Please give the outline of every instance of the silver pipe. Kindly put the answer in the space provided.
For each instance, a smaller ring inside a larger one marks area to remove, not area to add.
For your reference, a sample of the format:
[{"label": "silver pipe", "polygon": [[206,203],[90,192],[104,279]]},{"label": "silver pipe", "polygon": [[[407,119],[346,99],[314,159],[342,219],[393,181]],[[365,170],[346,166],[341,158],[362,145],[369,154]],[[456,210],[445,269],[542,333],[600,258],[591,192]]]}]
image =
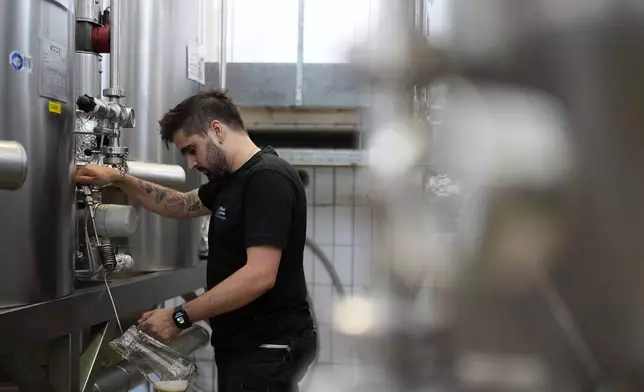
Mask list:
[{"label": "silver pipe", "polygon": [[[121,25],[120,16],[120,0],[111,0],[110,25],[110,88],[115,89],[119,88],[119,68],[118,63],[120,55],[120,44],[119,40],[120,36],[120,23]],[[111,97],[114,101],[118,102],[119,97]]]},{"label": "silver pipe", "polygon": [[[134,365],[127,361],[123,360],[114,365],[110,366],[97,377],[92,388],[92,392],[116,392],[127,391],[147,381],[145,377]],[[168,343],[168,346],[174,350],[184,355],[189,355],[205,345],[209,343],[209,334],[205,328],[199,325],[195,325],[184,332],[174,340]]]},{"label": "silver pipe", "polygon": [[128,237],[134,235],[138,228],[139,221],[137,212],[135,208],[131,206],[110,204],[99,204],[96,208],[95,213],[96,231],[99,236],[111,238],[119,238]]},{"label": "silver pipe", "polygon": [[16,190],[20,189],[26,180],[28,169],[28,159],[27,154],[24,148],[19,142],[11,141],[4,141],[0,140],[0,189],[7,190]]},{"label": "silver pipe", "polygon": [[226,88],[226,82],[227,74],[226,76],[227,61],[226,57],[227,51],[227,34],[228,8],[228,4],[227,0],[221,0],[220,42],[219,69],[219,83],[221,88]]},{"label": "silver pipe", "polygon": [[304,42],[304,12],[305,0],[298,0],[298,25],[297,52],[296,75],[295,105],[299,106],[303,105],[303,68],[304,60],[303,62]]},{"label": "silver pipe", "polygon": [[135,161],[128,161],[128,170],[129,174],[140,179],[171,188],[178,188],[183,186],[186,181],[186,174],[184,169],[178,165],[160,164]]},{"label": "silver pipe", "polygon": [[80,96],[84,94],[90,95],[94,97],[100,98],[101,94],[101,67],[102,59],[101,55],[91,52],[76,51],[76,97]]},{"label": "silver pipe", "polygon": [[76,21],[83,21],[92,23],[99,24],[101,12],[102,8],[100,2],[93,0],[77,0],[75,8],[76,12]]}]

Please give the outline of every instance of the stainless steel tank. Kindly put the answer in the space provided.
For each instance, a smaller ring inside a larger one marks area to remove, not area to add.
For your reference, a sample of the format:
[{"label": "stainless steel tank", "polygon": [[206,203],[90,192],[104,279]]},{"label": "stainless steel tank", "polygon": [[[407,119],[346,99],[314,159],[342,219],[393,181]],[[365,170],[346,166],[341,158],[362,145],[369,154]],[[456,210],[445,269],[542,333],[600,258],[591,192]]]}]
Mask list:
[{"label": "stainless steel tank", "polygon": [[19,142],[23,146],[27,157],[27,177],[22,187],[16,190],[0,190],[0,241],[2,273],[0,277],[0,307],[23,305],[51,299],[70,294],[73,290],[73,250],[74,238],[72,160],[72,132],[74,125],[75,18],[73,0],[2,0],[0,4],[0,24],[4,32],[0,37],[0,52],[4,59],[0,63],[0,118],[2,122],[0,129],[0,140]]},{"label": "stainless steel tank", "polygon": [[[199,174],[193,173],[187,168],[185,160],[173,146],[168,151],[160,141],[158,122],[165,112],[187,97],[199,91],[199,85],[187,79],[187,44],[197,42],[199,31],[199,0],[130,0],[121,2],[121,33],[119,70],[121,85],[125,90],[127,96],[120,102],[134,108],[137,118],[136,129],[123,129],[123,144],[129,147],[129,159],[144,162],[182,165],[187,171],[185,191],[197,188],[200,183]],[[194,265],[198,258],[199,220],[178,221],[161,217],[139,209],[139,224],[137,234],[127,239],[129,247],[123,250],[133,255],[135,262],[135,270],[142,271],[170,270]]]}]

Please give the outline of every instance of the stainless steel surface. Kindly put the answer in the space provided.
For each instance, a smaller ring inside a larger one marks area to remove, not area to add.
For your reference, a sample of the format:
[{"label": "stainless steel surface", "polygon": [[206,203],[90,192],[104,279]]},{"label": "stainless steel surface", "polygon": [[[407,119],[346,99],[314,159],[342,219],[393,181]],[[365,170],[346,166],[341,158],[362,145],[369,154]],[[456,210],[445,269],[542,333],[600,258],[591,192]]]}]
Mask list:
[{"label": "stainless steel surface", "polygon": [[186,171],[181,165],[173,165],[134,161],[128,161],[128,170],[131,175],[144,180],[175,189],[180,189],[184,187],[186,183]]},{"label": "stainless steel surface", "polygon": [[96,97],[101,97],[101,90],[102,55],[90,52],[76,51],[76,58],[77,65],[76,74],[76,96],[80,96],[86,94]]},{"label": "stainless steel surface", "polygon": [[95,97],[86,95],[78,98],[77,105],[79,109],[86,113],[91,113],[92,116],[98,120],[95,131],[108,136],[101,145],[98,155],[102,156],[104,164],[111,165],[118,168],[123,173],[127,172],[126,163],[129,149],[121,143],[121,130],[124,128],[131,128],[135,126],[135,111],[131,108],[111,100],[119,95],[110,96],[110,101]]},{"label": "stainless steel surface", "polygon": [[104,95],[109,97],[111,101],[119,102],[120,98],[124,96],[123,92],[118,90],[123,88],[120,84],[120,68],[119,64],[121,52],[121,40],[124,39],[129,40],[129,36],[122,36],[121,28],[122,24],[122,4],[120,0],[110,0],[110,56],[109,85]]},{"label": "stainless steel surface", "polygon": [[[99,375],[94,383],[93,392],[114,392],[130,390],[147,380],[136,367],[127,361],[124,360],[109,367]],[[168,343],[169,347],[183,355],[188,355],[209,343],[209,334],[204,328],[199,325],[195,325],[184,332],[178,337]]]},{"label": "stainless steel surface", "polygon": [[57,392],[53,387],[48,379],[48,375],[35,358],[22,350],[0,356],[0,369],[2,373],[10,377],[12,382],[15,383],[18,390],[17,392],[31,391],[50,392]]},{"label": "stainless steel surface", "polygon": [[96,230],[99,236],[111,238],[118,237],[127,237],[133,235],[136,231],[138,227],[138,215],[135,208],[131,206],[118,205],[112,204],[99,204],[95,210],[95,214]]},{"label": "stainless steel surface", "polygon": [[[120,69],[120,83],[127,91],[127,97],[120,101],[137,111],[137,124],[134,130],[125,129],[122,133],[122,144],[129,147],[129,158],[136,161],[186,166],[185,159],[173,145],[167,150],[158,137],[158,122],[165,112],[187,97],[197,92],[200,85],[187,79],[186,44],[198,40],[198,0],[138,0],[121,2]],[[168,270],[190,266],[197,260],[199,221],[195,220],[179,221],[165,218],[139,209],[139,228],[136,234],[128,239],[128,248],[135,260],[135,269],[143,271]],[[191,190],[200,186],[200,174],[186,169],[187,177],[183,190]]]},{"label": "stainless steel surface", "polygon": [[[107,131],[113,131],[114,129],[118,130],[120,128],[131,128],[135,127],[135,112],[132,108],[113,102],[104,100],[95,96],[86,99],[93,103],[94,106],[91,112],[97,119],[106,119],[110,121]],[[79,108],[89,112],[89,108],[84,105]]]},{"label": "stainless steel surface", "polygon": [[102,361],[106,351],[108,342],[114,331],[113,322],[108,322],[92,333],[90,341],[79,358],[79,366],[80,390],[84,392],[88,391],[93,385],[96,378],[101,369]]},{"label": "stainless steel surface", "polygon": [[51,384],[57,392],[80,392],[80,359],[82,347],[81,334],[78,330],[64,335],[55,339],[49,346],[49,360],[48,367],[49,379]]},{"label": "stainless steel surface", "polygon": [[0,96],[0,117],[3,123],[0,133],[0,140],[11,140],[21,143],[29,157],[29,173],[23,187],[17,191],[0,191],[0,244],[3,274],[0,278],[0,308],[43,301],[70,294],[73,288],[73,231],[72,134],[74,123],[75,20],[73,10],[68,10],[55,2],[44,0],[5,0],[0,3],[0,24],[7,32],[0,37],[0,53],[7,57],[14,51],[23,53],[25,69],[15,71],[8,60],[0,62],[0,74],[3,78]]},{"label": "stainless steel surface", "polygon": [[[112,320],[114,316],[109,297],[102,282],[98,282],[96,286],[77,290],[71,295],[51,301],[31,305],[0,310],[0,355],[21,348],[28,344],[35,344],[48,341],[56,337],[62,336],[74,331]],[[157,272],[114,280],[110,283],[111,291],[120,314],[126,315],[143,311],[165,300],[205,287],[206,263],[201,263],[194,267],[173,271]],[[47,322],[32,322],[35,320],[47,320]]]},{"label": "stainless steel surface", "polygon": [[76,5],[75,9],[76,11],[76,20],[91,22],[97,24],[99,23],[102,10],[101,7],[101,0],[76,0]]},{"label": "stainless steel surface", "polygon": [[227,60],[228,40],[227,36],[228,28],[228,17],[229,11],[228,4],[228,0],[220,0],[221,4],[220,15],[220,21],[219,25],[220,29],[219,34],[219,86],[222,88],[226,88],[227,84]]},{"label": "stainless steel surface", "polygon": [[0,189],[5,190],[17,190],[22,187],[26,179],[28,172],[28,158],[25,149],[20,143],[12,141],[4,141],[0,140]]},{"label": "stainless steel surface", "polygon": [[296,79],[295,105],[299,106],[303,105],[303,88],[304,76],[303,72],[304,66],[304,30],[305,0],[298,0],[298,20],[297,43]]}]

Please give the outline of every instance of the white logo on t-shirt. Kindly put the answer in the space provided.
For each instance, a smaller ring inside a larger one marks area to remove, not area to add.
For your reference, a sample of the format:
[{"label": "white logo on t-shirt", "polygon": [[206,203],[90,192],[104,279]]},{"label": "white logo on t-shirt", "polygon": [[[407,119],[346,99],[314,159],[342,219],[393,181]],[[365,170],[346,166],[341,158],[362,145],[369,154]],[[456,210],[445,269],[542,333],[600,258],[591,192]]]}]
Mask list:
[{"label": "white logo on t-shirt", "polygon": [[219,206],[216,210],[214,215],[215,217],[216,218],[222,220],[226,220],[226,211],[225,207],[221,206]]}]

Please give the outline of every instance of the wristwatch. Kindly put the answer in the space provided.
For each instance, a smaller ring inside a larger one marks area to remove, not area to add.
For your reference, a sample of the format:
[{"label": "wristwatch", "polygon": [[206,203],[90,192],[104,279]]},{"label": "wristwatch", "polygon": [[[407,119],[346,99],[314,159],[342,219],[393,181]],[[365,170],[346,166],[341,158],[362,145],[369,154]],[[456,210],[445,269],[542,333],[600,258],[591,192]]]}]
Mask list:
[{"label": "wristwatch", "polygon": [[178,328],[183,330],[189,328],[192,324],[186,311],[184,310],[183,305],[178,305],[174,310],[173,315],[173,319],[175,324]]}]

